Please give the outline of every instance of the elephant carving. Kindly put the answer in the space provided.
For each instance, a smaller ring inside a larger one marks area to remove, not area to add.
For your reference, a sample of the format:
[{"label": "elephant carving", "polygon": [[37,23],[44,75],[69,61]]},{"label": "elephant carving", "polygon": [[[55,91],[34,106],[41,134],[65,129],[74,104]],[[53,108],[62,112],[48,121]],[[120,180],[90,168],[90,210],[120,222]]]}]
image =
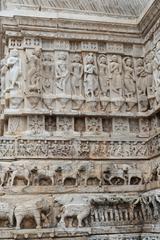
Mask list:
[{"label": "elephant carving", "polygon": [[9,225],[12,226],[13,226],[13,220],[14,210],[15,206],[11,204],[4,202],[0,202],[0,220],[7,220],[9,221]]},{"label": "elephant carving", "polygon": [[68,218],[77,218],[77,227],[83,227],[83,220],[85,220],[90,214],[91,210],[91,206],[90,201],[88,201],[84,203],[74,203],[72,202],[67,204],[62,207],[62,212],[61,219],[58,225],[61,227],[65,227],[66,226],[65,221]]},{"label": "elephant carving", "polygon": [[30,200],[19,205],[17,205],[14,212],[16,220],[16,228],[19,229],[21,228],[21,224],[24,218],[27,217],[34,217],[35,222],[36,224],[36,228],[41,228],[41,216],[42,212],[46,212],[48,211],[50,207],[48,201],[42,198],[43,199],[35,200],[37,201],[33,200],[33,201]]}]

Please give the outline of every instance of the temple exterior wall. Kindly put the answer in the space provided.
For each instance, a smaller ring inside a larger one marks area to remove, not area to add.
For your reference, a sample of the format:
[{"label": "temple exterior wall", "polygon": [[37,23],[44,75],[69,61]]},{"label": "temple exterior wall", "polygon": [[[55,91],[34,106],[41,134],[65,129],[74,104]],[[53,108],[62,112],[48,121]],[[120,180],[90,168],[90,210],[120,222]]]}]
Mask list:
[{"label": "temple exterior wall", "polygon": [[[46,6],[39,1],[1,1],[0,28],[0,130],[0,239],[6,239],[83,240],[160,240],[160,84],[160,27],[159,12],[160,4],[157,0],[148,2],[144,9],[139,9],[134,5],[130,5],[130,1],[120,0],[122,9],[115,13],[111,11],[111,6],[106,4],[105,9],[101,2],[92,10],[91,1],[86,1],[87,11],[76,9],[76,5],[72,5],[73,1],[64,1],[65,5],[58,5],[55,0],[46,1]],[[145,0],[140,3],[146,4]],[[133,12],[131,6],[135,8]]]}]

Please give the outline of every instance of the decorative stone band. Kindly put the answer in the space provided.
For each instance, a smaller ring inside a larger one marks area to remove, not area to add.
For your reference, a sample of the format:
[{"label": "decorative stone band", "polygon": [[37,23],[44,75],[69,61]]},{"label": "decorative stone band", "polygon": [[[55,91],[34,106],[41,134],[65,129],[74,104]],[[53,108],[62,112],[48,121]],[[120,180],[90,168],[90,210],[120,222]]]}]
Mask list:
[{"label": "decorative stone band", "polygon": [[13,139],[1,138],[0,143],[0,155],[1,159],[13,159],[17,158],[21,159],[26,158],[36,158],[41,159],[45,158],[52,159],[149,159],[153,157],[158,156],[160,152],[160,134],[158,134],[146,142],[138,140],[139,141],[104,141],[78,140],[74,139],[70,140],[65,140],[41,139],[37,140],[32,138],[28,139]]},{"label": "decorative stone band", "polygon": [[28,158],[35,158],[42,159],[46,158],[51,159],[147,159],[153,154],[159,153],[158,149],[159,145],[154,145],[154,148],[151,152],[152,146],[149,144],[159,139],[159,135],[152,140],[146,142],[142,141],[101,141],[79,140],[74,139],[70,140],[63,140],[39,139],[39,140],[31,138],[29,139],[10,139],[2,138],[0,141],[0,155],[1,159],[13,159],[17,158],[21,159]]},{"label": "decorative stone band", "polygon": [[8,162],[4,160],[0,162],[0,184],[2,193],[9,193],[10,191],[14,191],[18,194],[19,192],[28,193],[67,193],[69,190],[75,193],[81,193],[86,191],[89,193],[93,191],[97,193],[122,191],[123,192],[142,192],[145,190],[158,188],[160,185],[160,162],[156,161],[157,160],[143,162],[139,160],[136,164],[134,161],[129,161],[125,162],[113,160],[109,161],[73,160],[39,160],[28,160],[23,160]]},{"label": "decorative stone band", "polygon": [[[160,192],[155,190],[144,194],[131,194],[129,195],[124,193],[115,195],[113,194],[102,194],[104,195],[96,194],[65,194],[62,199],[62,195],[56,195],[52,196],[48,195],[43,196],[23,196],[23,200],[21,195],[17,196],[15,200],[9,196],[1,197],[0,204],[0,211],[1,229],[6,224],[12,233],[17,233],[10,227],[16,227],[16,229],[25,229],[28,223],[29,227],[28,234],[36,234],[39,232],[32,230],[40,227],[45,230],[39,231],[42,235],[46,232],[51,233],[52,229],[56,237],[58,233],[67,236],[72,229],[72,236],[76,235],[89,235],[93,233],[97,234],[97,228],[101,233],[106,234],[118,233],[122,230],[129,234],[131,233],[150,232],[155,234],[159,232],[158,225],[160,217],[159,206],[160,208]],[[24,234],[25,230],[17,232],[19,234]],[[154,230],[150,225],[151,221],[154,226]],[[7,218],[9,222],[7,224],[4,222]],[[12,221],[14,215],[16,222]],[[136,225],[134,229],[132,228],[133,224]],[[50,232],[46,231],[45,229],[50,229]],[[5,230],[1,232],[5,234]]]},{"label": "decorative stone band", "polygon": [[[116,234],[110,235],[112,234],[100,235],[90,235],[89,232],[87,233],[85,228],[85,231],[81,231],[77,237],[77,232],[75,237],[71,237],[65,232],[66,233],[62,233],[64,237],[61,239],[66,240],[159,240],[160,238],[160,234],[148,233],[140,234],[136,233],[128,234]],[[38,240],[38,239],[45,240],[47,239],[52,240],[56,240],[60,239],[58,237],[59,230],[57,233],[55,230],[56,229],[44,230],[46,229],[41,230],[37,229],[39,230],[34,230],[30,231],[26,230],[22,230],[17,234],[15,230],[10,230],[3,231],[1,237],[0,235],[0,239],[4,239],[4,237],[7,237],[7,239],[11,239],[12,240],[14,236],[14,239],[19,239],[19,235],[20,236],[22,240],[26,239],[35,240],[35,239]]]}]

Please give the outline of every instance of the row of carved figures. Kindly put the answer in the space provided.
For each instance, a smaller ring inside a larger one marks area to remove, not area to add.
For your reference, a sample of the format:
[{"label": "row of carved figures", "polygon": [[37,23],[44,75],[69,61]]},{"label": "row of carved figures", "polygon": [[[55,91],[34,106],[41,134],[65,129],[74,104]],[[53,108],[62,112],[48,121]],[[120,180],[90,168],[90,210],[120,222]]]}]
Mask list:
[{"label": "row of carved figures", "polygon": [[[54,61],[52,53],[43,53],[41,48],[38,47],[34,49],[32,53],[25,52],[23,60],[17,49],[11,50],[8,56],[1,61],[1,85],[2,95],[7,92],[13,89],[25,89],[25,92],[29,94],[40,94],[43,92],[49,94],[59,94],[79,96],[84,96],[87,98],[94,98],[98,96],[109,98],[127,99],[128,111],[137,103],[137,98],[141,106],[142,111],[146,109],[149,105],[148,99],[156,98],[159,103],[160,73],[160,43],[158,41],[155,52],[149,52],[145,58],[134,59],[130,56],[124,57],[117,55],[101,55],[97,56],[93,53],[89,53],[83,57],[79,54],[75,54],[69,62],[69,53],[63,52],[57,53]],[[25,86],[23,85],[25,81]]]},{"label": "row of carved figures", "polygon": [[[135,158],[142,158],[155,155],[159,153],[159,137],[158,135],[153,139],[145,143],[141,141],[87,141],[67,140],[22,140],[24,139],[9,140],[5,139],[0,141],[0,156],[3,160],[3,158],[10,158],[14,159],[15,157],[22,158],[48,158],[55,159],[59,158],[60,159],[65,158],[70,159],[74,158],[83,159],[101,159],[112,158],[114,157],[119,159],[122,158],[126,158],[130,157]],[[157,145],[153,145],[153,143]]]},{"label": "row of carved figures", "polygon": [[137,167],[136,165],[121,164],[114,164],[106,165],[98,163],[90,162],[89,161],[85,162],[78,163],[77,161],[66,163],[53,163],[55,164],[49,163],[41,166],[32,161],[27,165],[21,162],[17,163],[19,164],[13,163],[9,164],[5,163],[1,163],[0,168],[0,185],[3,186],[23,185],[32,186],[44,185],[75,186],[75,187],[82,186],[96,185],[100,187],[103,185],[131,185],[146,184],[153,181],[160,181],[160,165],[157,164],[153,169],[149,169],[146,171]]},{"label": "row of carved figures", "polygon": [[30,199],[24,199],[16,202],[2,198],[0,202],[0,219],[1,227],[7,227],[16,226],[17,229],[24,228],[40,228],[61,227],[65,228],[72,227],[77,227],[106,226],[113,225],[115,226],[119,224],[123,225],[127,224],[141,223],[142,220],[145,223],[152,221],[153,222],[158,222],[160,217],[160,194],[156,192],[148,195],[143,195],[128,197],[122,195],[101,197],[80,195],[72,197],[66,195],[62,197],[38,197]]}]

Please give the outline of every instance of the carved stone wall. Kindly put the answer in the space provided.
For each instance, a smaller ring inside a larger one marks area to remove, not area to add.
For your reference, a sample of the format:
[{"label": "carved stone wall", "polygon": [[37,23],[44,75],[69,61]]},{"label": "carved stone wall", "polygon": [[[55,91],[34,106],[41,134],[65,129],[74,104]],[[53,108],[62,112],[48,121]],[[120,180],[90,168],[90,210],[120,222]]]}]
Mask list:
[{"label": "carved stone wall", "polygon": [[2,58],[0,62],[0,178],[0,239],[31,239],[97,240],[160,240],[160,80],[160,47],[159,10],[160,4],[156,1],[149,1],[144,10],[145,1],[118,1],[117,10],[106,0],[106,6],[103,1],[96,5],[96,1],[79,1],[79,5],[75,5],[75,1],[46,1],[46,6],[40,1],[2,1],[1,8],[0,21],[2,32],[1,43]]}]

